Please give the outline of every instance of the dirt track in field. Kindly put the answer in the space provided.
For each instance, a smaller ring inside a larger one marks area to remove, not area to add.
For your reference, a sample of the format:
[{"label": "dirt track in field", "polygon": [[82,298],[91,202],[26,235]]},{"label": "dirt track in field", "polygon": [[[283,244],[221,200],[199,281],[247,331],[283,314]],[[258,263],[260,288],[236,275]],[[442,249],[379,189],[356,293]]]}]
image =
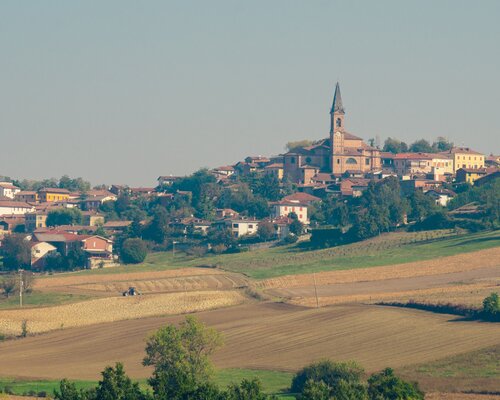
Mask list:
[{"label": "dirt track in field", "polygon": [[[457,321],[450,316],[433,314],[419,311],[376,306],[348,305],[311,309],[282,304],[244,304],[230,308],[198,313],[200,319],[224,333],[226,344],[215,356],[217,367],[263,368],[268,369],[295,370],[314,360],[327,357],[337,360],[356,359],[370,372],[387,366],[398,367],[410,364],[427,362],[455,354],[474,350],[500,343],[500,325]],[[151,372],[140,365],[144,354],[145,338],[147,334],[168,322],[180,321],[182,316],[163,318],[149,318],[115,322],[59,331],[0,344],[2,359],[0,366],[0,376],[55,379],[66,377],[76,379],[96,379],[100,371],[107,365],[116,361],[124,362],[127,370],[133,377],[146,377]]]}]

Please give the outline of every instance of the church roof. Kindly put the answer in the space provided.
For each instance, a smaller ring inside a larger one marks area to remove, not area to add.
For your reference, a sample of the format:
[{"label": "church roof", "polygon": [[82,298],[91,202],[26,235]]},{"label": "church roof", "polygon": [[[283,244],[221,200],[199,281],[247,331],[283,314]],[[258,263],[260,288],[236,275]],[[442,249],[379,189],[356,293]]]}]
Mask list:
[{"label": "church roof", "polygon": [[337,81],[336,85],[335,90],[331,112],[332,113],[336,112],[343,113],[345,112],[343,106],[340,89],[339,83]]}]

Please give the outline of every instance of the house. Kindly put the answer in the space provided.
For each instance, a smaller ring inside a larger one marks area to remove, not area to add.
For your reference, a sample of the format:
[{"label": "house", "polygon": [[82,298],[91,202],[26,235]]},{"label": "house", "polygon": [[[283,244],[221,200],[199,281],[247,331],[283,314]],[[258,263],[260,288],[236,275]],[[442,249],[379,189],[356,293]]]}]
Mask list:
[{"label": "house", "polygon": [[439,154],[445,155],[450,157],[453,162],[453,172],[457,172],[460,168],[473,169],[482,169],[485,165],[485,156],[481,153],[473,150],[467,147],[454,147],[448,151]]},{"label": "house", "polygon": [[141,187],[138,187],[134,188],[129,188],[129,192],[131,197],[151,196],[152,195],[156,194],[156,190],[155,188]]},{"label": "house", "polygon": [[103,225],[105,221],[104,217],[105,216],[101,214],[94,211],[83,211],[82,214],[82,224],[85,226],[92,226]]},{"label": "house", "polygon": [[122,232],[126,231],[128,227],[132,224],[132,221],[116,220],[112,220],[114,221],[108,221],[104,223],[103,227],[106,232],[110,232],[113,233],[118,232]]},{"label": "house", "polygon": [[237,238],[249,235],[253,235],[257,233],[258,227],[260,221],[253,219],[245,219],[237,218],[235,219],[229,218],[223,220],[217,221],[213,224],[216,228],[221,229],[229,229],[232,235]]},{"label": "house", "polygon": [[82,209],[89,211],[96,210],[104,203],[108,201],[117,201],[117,195],[107,190],[91,190],[86,193],[83,199],[80,200],[80,204]]},{"label": "house", "polygon": [[495,169],[495,170],[475,180],[474,183],[475,186],[480,186],[487,183],[492,181],[500,177],[500,170],[496,168]]},{"label": "house", "polygon": [[54,188],[43,188],[38,191],[39,202],[50,202],[63,201],[68,200],[70,196],[70,192],[66,189]]},{"label": "house", "polygon": [[289,216],[291,212],[296,214],[299,221],[304,224],[309,224],[308,213],[308,204],[292,201],[281,200],[277,202],[271,202],[270,204],[272,207],[271,213],[273,218],[277,218],[283,216]]},{"label": "house", "polygon": [[500,168],[500,155],[495,155],[491,154],[485,158],[485,165],[488,167],[495,167]]},{"label": "house", "polygon": [[45,228],[47,219],[48,213],[47,211],[43,211],[35,210],[36,211],[25,213],[25,228],[26,232],[33,232],[37,228]]},{"label": "house", "polygon": [[80,241],[82,238],[79,234],[70,233],[56,229],[46,231],[42,232],[34,232],[32,237],[32,241],[37,242],[46,242],[56,247],[57,250],[61,255],[66,256],[70,253],[71,250],[81,247]]},{"label": "house", "polygon": [[252,164],[256,164],[258,168],[263,168],[271,163],[271,161],[269,158],[261,156],[247,156],[244,161],[247,163]]},{"label": "house", "polygon": [[216,209],[216,218],[220,219],[225,218],[237,218],[239,215],[239,213],[232,209],[226,208],[224,209]]},{"label": "house", "polygon": [[443,181],[438,181],[422,178],[415,178],[417,179],[400,180],[401,191],[407,195],[410,194],[416,190],[420,190],[425,193],[429,190],[439,188],[443,185]]},{"label": "house", "polygon": [[45,266],[45,257],[51,253],[58,251],[56,247],[46,242],[30,242],[31,252],[31,270],[43,270]]},{"label": "house", "polygon": [[16,194],[20,192],[21,190],[20,188],[14,185],[10,182],[0,182],[0,197],[5,197],[10,199],[14,199]]},{"label": "house", "polygon": [[191,217],[182,218],[172,222],[170,225],[173,229],[180,233],[184,235],[197,233],[199,234],[206,235],[208,231],[212,224],[209,221],[197,218]]},{"label": "house", "polygon": [[0,232],[5,233],[9,233],[17,231],[17,232],[25,230],[25,215],[19,215],[13,214],[15,215],[8,215],[0,216]]},{"label": "house", "polygon": [[432,156],[427,153],[400,153],[394,155],[393,159],[394,163],[394,169],[398,176],[421,174],[426,174],[432,172]]},{"label": "house", "polygon": [[456,172],[456,183],[463,183],[474,184],[475,181],[480,178],[485,176],[489,173],[486,168],[459,168]]},{"label": "house", "polygon": [[9,200],[0,200],[0,215],[23,215],[29,212],[34,210],[34,206],[30,204],[24,202]]},{"label": "house", "polygon": [[273,163],[266,166],[265,166],[264,170],[266,174],[269,174],[274,175],[280,182],[283,178],[284,174],[284,168],[283,163]]},{"label": "house", "polygon": [[38,193],[35,191],[19,191],[15,196],[15,200],[30,203],[34,203],[38,202]]},{"label": "house", "polygon": [[228,177],[234,174],[236,172],[235,171],[234,167],[230,165],[225,165],[227,166],[222,166],[212,169],[211,172],[217,176],[224,176]]},{"label": "house", "polygon": [[113,257],[113,241],[109,239],[100,236],[94,235],[92,236],[82,236],[80,241],[82,248],[85,253],[87,257],[87,268],[94,268],[98,267],[103,266],[111,261]]},{"label": "house", "polygon": [[456,196],[456,193],[450,190],[446,189],[438,188],[440,189],[431,189],[426,192],[425,191],[425,195],[430,197],[434,199],[437,205],[441,205],[441,206],[445,207],[452,198]]},{"label": "house", "polygon": [[160,176],[157,178],[158,184],[159,187],[170,186],[172,186],[172,184],[181,179],[182,179],[182,177],[169,175],[170,176]]}]

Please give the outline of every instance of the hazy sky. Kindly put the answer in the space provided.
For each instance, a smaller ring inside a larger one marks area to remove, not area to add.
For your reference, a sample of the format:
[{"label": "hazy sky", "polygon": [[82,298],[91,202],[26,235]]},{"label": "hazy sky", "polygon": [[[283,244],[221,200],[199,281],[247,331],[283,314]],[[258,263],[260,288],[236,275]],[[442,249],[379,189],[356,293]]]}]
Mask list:
[{"label": "hazy sky", "polygon": [[328,136],[330,108],[335,82],[340,80],[348,130],[366,139],[379,135],[382,140],[391,135],[410,142],[421,137],[431,140],[440,135],[484,152],[500,152],[500,1],[397,1],[232,1],[104,1],[37,1],[0,1],[0,174],[18,178],[59,177],[64,174],[84,177],[94,183],[126,183],[132,185],[154,185],[158,175],[185,174],[204,166],[213,167],[236,162],[248,155],[269,155],[283,152],[286,141]]}]

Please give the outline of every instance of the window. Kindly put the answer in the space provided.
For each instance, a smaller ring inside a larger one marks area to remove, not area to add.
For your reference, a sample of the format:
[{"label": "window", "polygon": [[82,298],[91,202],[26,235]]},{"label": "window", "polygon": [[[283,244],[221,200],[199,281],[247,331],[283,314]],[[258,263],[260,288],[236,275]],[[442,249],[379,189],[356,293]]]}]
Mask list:
[{"label": "window", "polygon": [[299,210],[302,211],[303,211],[303,208],[301,206]]},{"label": "window", "polygon": [[286,210],[284,211],[288,211],[288,207],[286,205],[284,209]]},{"label": "window", "polygon": [[290,160],[291,163],[294,164],[295,164],[295,157],[292,157]]},{"label": "window", "polygon": [[357,161],[353,158],[348,158],[346,162],[346,164],[357,164]]},{"label": "window", "polygon": [[337,159],[337,164],[340,164],[340,159]]},{"label": "window", "polygon": [[336,126],[339,127],[341,127],[342,123],[341,118],[337,118],[336,122]]},{"label": "window", "polygon": [[253,229],[253,224],[249,224],[248,227],[249,229]]},{"label": "window", "polygon": [[303,217],[303,216],[301,213],[299,216],[299,219],[302,219]]},{"label": "window", "polygon": [[311,163],[311,158],[310,157],[306,157],[306,163],[309,163],[307,164]]},{"label": "window", "polygon": [[233,228],[238,228],[239,226],[239,224],[238,223],[234,223],[233,226]]},{"label": "window", "polygon": [[367,158],[365,160],[365,165],[370,165],[370,160],[371,159]]}]

